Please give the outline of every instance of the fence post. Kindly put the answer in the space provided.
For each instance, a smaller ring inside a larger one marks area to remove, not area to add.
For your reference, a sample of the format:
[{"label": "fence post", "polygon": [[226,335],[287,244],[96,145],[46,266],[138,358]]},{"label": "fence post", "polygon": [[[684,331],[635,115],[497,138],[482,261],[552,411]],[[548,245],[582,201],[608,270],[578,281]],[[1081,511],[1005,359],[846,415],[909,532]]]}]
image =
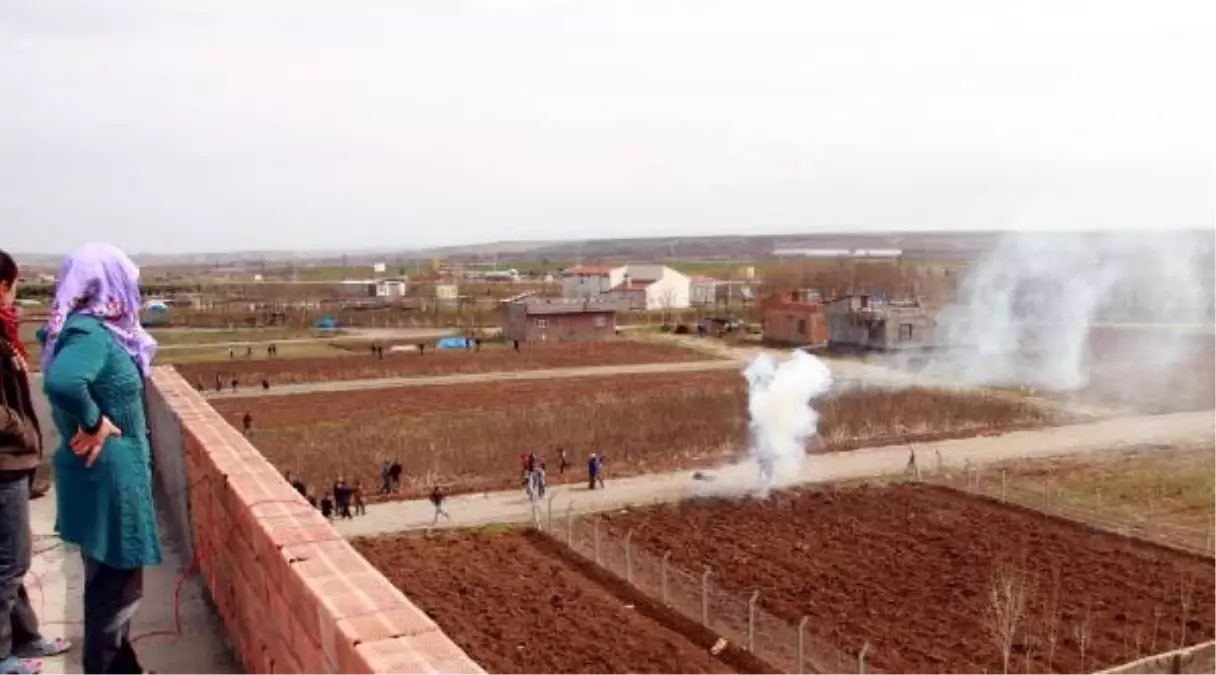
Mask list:
[{"label": "fence post", "polygon": [[1102,498],[1102,492],[1100,487],[1096,489],[1095,500],[1096,498],[1096,511],[1100,513],[1102,510],[1103,503]]},{"label": "fence post", "polygon": [[702,624],[707,627],[709,626],[709,608],[708,585],[708,581],[710,574],[710,569],[706,568],[703,573],[701,579],[701,612]]},{"label": "fence post", "polygon": [[1146,530],[1151,530],[1153,520],[1154,510],[1154,499],[1149,499],[1147,504],[1146,525]]},{"label": "fence post", "polygon": [[760,593],[757,589],[751,596],[748,603],[748,623],[747,646],[747,650],[754,653],[755,619],[755,607]]},{"label": "fence post", "polygon": [[556,496],[556,492],[551,492],[548,500],[547,519],[547,529],[551,534],[553,531],[553,501]]},{"label": "fence post", "polygon": [[633,583],[633,572],[632,559],[631,540],[633,533],[633,529],[630,529],[627,533],[624,539],[625,553],[626,577],[626,581],[631,584]]},{"label": "fence post", "polygon": [[597,565],[602,565],[601,547],[600,526],[600,518],[597,517],[595,521],[593,532],[594,557]]},{"label": "fence post", "polygon": [[797,665],[796,672],[800,675],[806,672],[805,665],[805,628],[809,618],[808,616],[803,616],[800,620],[798,625],[797,646]]},{"label": "fence post", "polygon": [[668,567],[671,550],[664,552],[661,562],[661,600],[663,605],[668,605],[669,596],[668,593]]},{"label": "fence post", "polygon": [[1050,489],[1050,484],[1049,479],[1045,478],[1044,481],[1043,502],[1043,506],[1045,510],[1049,509],[1051,500]]},{"label": "fence post", "polygon": [[566,522],[567,545],[572,548],[573,536],[572,522],[573,502],[569,502],[567,509]]},{"label": "fence post", "polygon": [[1002,503],[1007,502],[1007,473],[1005,469],[1001,469],[1001,486],[1000,499]]},{"label": "fence post", "polygon": [[862,674],[866,673],[866,658],[870,643],[866,642],[859,653],[858,658],[858,673]]}]

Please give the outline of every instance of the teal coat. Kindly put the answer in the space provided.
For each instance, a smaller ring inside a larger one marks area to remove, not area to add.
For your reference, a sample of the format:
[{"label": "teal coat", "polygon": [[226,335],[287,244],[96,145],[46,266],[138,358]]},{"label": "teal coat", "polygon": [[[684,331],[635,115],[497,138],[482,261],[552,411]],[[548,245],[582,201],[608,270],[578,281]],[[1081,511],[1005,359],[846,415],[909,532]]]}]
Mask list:
[{"label": "teal coat", "polygon": [[[59,536],[65,541],[79,546],[84,554],[113,568],[130,569],[159,564],[162,557],[151,491],[150,449],[143,400],[144,379],[136,364],[101,321],[85,314],[69,317],[59,335],[55,357],[44,374],[44,389],[50,402],[54,422],[63,439],[53,457]],[[123,434],[107,440],[91,469],[71,451],[69,441],[78,429],[94,429],[104,414]]]}]

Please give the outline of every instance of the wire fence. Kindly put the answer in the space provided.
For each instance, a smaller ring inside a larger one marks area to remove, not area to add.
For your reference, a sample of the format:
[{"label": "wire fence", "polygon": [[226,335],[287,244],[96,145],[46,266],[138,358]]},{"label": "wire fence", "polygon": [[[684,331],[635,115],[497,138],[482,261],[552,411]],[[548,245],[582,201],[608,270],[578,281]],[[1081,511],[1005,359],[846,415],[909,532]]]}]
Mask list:
[{"label": "wire fence", "polygon": [[671,551],[658,554],[631,542],[631,531],[622,533],[605,525],[597,514],[579,514],[569,507],[556,512],[538,504],[533,524],[581,556],[627,582],[655,601],[704,626],[729,642],[743,647],[778,670],[789,673],[811,673],[884,672],[870,667],[867,661],[868,645],[860,645],[857,654],[849,654],[817,636],[808,616],[793,624],[762,609],[759,590],[746,597],[723,590],[715,581],[709,568],[698,572],[680,568],[670,563]]},{"label": "wire fence", "polygon": [[1105,499],[1101,491],[1067,490],[1052,483],[1049,477],[1037,481],[1016,477],[1007,469],[970,466],[957,473],[937,472],[916,477],[921,481],[991,498],[1001,502],[1015,504],[1120,535],[1135,537],[1179,550],[1206,556],[1216,555],[1213,517],[1209,515],[1206,525],[1190,526],[1167,521],[1160,508],[1152,501],[1145,502],[1143,510],[1131,511]]}]

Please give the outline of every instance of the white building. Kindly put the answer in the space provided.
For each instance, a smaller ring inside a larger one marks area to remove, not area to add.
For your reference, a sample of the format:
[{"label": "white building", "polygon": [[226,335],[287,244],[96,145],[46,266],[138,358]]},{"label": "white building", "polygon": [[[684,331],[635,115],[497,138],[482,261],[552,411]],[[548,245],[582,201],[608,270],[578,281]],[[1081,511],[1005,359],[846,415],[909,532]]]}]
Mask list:
[{"label": "white building", "polygon": [[602,298],[608,301],[627,302],[631,308],[651,310],[681,309],[690,307],[692,290],[690,277],[663,265],[630,264],[615,266],[575,266],[564,271],[562,277],[563,296],[569,298]]},{"label": "white building", "polygon": [[400,278],[393,278],[377,281],[375,287],[375,293],[376,297],[387,298],[397,298],[405,296],[408,290],[408,284],[407,280]]},{"label": "white building", "polygon": [[458,296],[458,288],[457,284],[434,284],[434,296],[439,300],[450,301],[456,300]]},{"label": "white building", "polygon": [[703,305],[712,304],[716,301],[718,280],[705,276],[692,276],[690,279],[690,303],[693,305]]}]

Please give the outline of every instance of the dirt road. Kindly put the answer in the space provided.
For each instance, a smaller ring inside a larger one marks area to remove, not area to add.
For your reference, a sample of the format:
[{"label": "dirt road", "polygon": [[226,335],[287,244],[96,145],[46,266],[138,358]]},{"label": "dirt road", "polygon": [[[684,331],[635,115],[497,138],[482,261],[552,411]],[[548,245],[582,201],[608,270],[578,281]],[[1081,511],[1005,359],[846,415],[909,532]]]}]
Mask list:
[{"label": "dirt road", "polygon": [[[365,340],[430,340],[453,335],[454,329],[385,329],[363,328],[344,328],[342,334],[325,337],[315,337],[214,342],[181,343],[163,344],[158,347],[158,351],[216,349],[255,347],[261,347],[269,345],[312,344],[324,344],[336,342],[349,342]],[[217,332],[223,329],[191,329],[195,331]],[[188,332],[180,329],[179,332]]]},{"label": "dirt road", "polygon": [[[961,468],[969,459],[975,466],[1011,459],[1067,455],[1142,447],[1211,444],[1216,433],[1212,410],[1164,415],[1119,418],[1083,424],[1012,433],[1001,436],[953,440],[916,446],[921,469],[934,468],[938,452],[946,470]],[[550,491],[551,502],[532,505],[520,490],[460,496],[450,499],[446,506],[453,519],[440,525],[461,527],[503,522],[521,522],[533,518],[564,518],[568,510],[585,513],[621,508],[633,504],[668,502],[696,497],[750,494],[759,487],[755,466],[749,464],[731,466],[712,472],[712,480],[696,480],[692,471],[645,475],[614,481],[609,472],[607,489],[591,491],[584,485],[558,486]],[[781,481],[776,487],[858,478],[901,472],[908,461],[909,446],[899,445],[807,457],[799,471]],[[336,524],[347,537],[430,527],[433,515],[429,502],[418,500],[371,505],[366,516]]]},{"label": "dirt road", "polygon": [[537,380],[565,378],[652,373],[692,372],[741,368],[739,362],[724,360],[706,360],[702,361],[566,368],[478,373],[422,377],[385,378],[321,382],[276,386],[269,390],[246,388],[235,391],[209,392],[205,394],[208,399],[247,398],[261,396],[276,396],[311,393],[393,388],[409,386],[428,386],[501,381]]}]

